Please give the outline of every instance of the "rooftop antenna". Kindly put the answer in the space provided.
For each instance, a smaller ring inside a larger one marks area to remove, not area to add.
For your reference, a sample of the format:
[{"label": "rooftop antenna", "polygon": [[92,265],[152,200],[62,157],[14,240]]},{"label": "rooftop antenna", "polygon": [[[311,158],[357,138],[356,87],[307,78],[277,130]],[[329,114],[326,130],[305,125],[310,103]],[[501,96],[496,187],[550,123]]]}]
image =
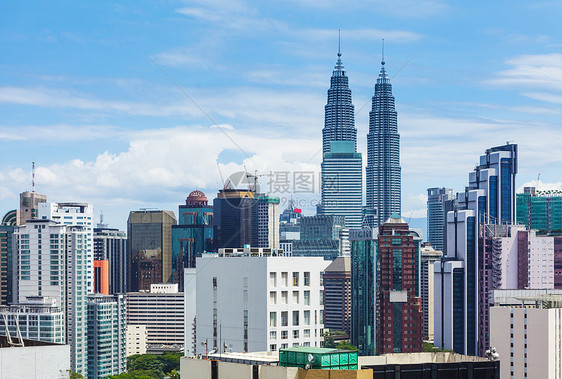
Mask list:
[{"label": "rooftop antenna", "polygon": [[384,67],[385,64],[384,55],[384,37],[382,40],[382,59],[381,63]]},{"label": "rooftop antenna", "polygon": [[341,57],[341,49],[340,51],[341,45],[341,31],[342,30],[338,29],[338,57]]},{"label": "rooftop antenna", "polygon": [[35,190],[35,162],[33,159],[32,164],[32,191],[34,194]]}]

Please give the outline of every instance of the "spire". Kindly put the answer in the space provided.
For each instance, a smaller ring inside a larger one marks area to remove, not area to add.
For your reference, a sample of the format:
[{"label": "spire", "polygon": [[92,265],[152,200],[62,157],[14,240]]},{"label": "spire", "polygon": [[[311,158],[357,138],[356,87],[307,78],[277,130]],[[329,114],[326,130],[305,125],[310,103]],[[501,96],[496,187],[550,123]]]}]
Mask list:
[{"label": "spire", "polygon": [[341,33],[339,28],[338,31],[338,52],[337,54],[338,58],[332,76],[345,76],[345,72],[343,64],[341,60]]},{"label": "spire", "polygon": [[33,159],[32,166],[32,192],[35,192],[35,162]]},{"label": "spire", "polygon": [[384,49],[384,37],[382,40],[382,51],[381,66],[381,70],[379,76],[377,80],[377,84],[387,84],[391,83],[385,69]]}]

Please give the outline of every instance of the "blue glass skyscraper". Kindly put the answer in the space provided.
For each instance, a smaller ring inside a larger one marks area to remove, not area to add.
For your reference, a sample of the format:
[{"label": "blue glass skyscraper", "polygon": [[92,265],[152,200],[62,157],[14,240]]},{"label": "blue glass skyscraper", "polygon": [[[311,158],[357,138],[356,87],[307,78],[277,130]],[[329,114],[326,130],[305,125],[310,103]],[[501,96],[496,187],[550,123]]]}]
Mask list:
[{"label": "blue glass skyscraper", "polygon": [[340,215],[345,216],[345,227],[350,228],[361,228],[362,192],[362,161],[361,154],[356,152],[357,131],[354,124],[354,107],[351,100],[351,92],[341,59],[341,53],[338,51],[338,59],[331,78],[331,85],[328,91],[328,99],[325,109],[325,124],[323,130],[322,193],[322,203],[318,213],[329,215]]},{"label": "blue glass skyscraper", "polygon": [[372,109],[369,115],[369,131],[367,137],[366,197],[366,215],[365,224],[369,226],[377,226],[382,224],[395,212],[401,215],[401,177],[399,136],[397,126],[397,113],[395,109],[395,100],[392,94],[392,87],[384,66],[385,62],[383,57],[381,70],[375,86],[375,93],[372,99]]}]

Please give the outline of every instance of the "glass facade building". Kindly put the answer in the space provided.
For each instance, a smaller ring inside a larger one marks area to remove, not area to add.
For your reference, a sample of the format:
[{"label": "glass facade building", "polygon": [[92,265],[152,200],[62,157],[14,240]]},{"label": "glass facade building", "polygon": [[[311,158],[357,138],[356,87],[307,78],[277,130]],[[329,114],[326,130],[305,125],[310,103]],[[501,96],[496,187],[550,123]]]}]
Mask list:
[{"label": "glass facade building", "polygon": [[378,229],[372,228],[366,228],[359,230],[350,230],[351,251],[351,343],[359,349],[359,355],[366,356],[370,356],[375,354],[375,344],[376,322],[378,318],[376,314],[376,279],[377,271],[376,262],[378,246]]},{"label": "glass facade building", "polygon": [[354,107],[347,77],[341,59],[341,53],[338,52],[338,59],[332,74],[327,103],[325,107],[325,121],[322,133],[323,137],[323,156],[321,178],[321,207],[319,207],[319,214],[345,216],[345,227],[350,228],[360,228],[362,223],[362,159],[361,154],[357,152],[357,132],[354,121]]},{"label": "glass facade building", "polygon": [[538,234],[562,234],[562,193],[555,191],[538,191],[533,187],[525,187],[524,192],[516,195],[517,214],[516,212],[517,223],[525,225],[527,228],[537,230]]},{"label": "glass facade building", "polygon": [[366,197],[365,223],[370,226],[378,226],[387,220],[394,212],[401,213],[401,178],[400,155],[400,138],[398,133],[397,114],[395,107],[395,100],[392,94],[392,85],[384,67],[385,63],[383,59],[380,73],[375,86],[375,93],[372,99],[372,109],[369,115],[369,131],[367,137]]},{"label": "glass facade building", "polygon": [[125,295],[121,294],[113,296],[106,296],[98,294],[88,295],[88,378],[96,379],[119,374],[126,371],[126,312]]},{"label": "glass facade building", "polygon": [[454,190],[447,188],[428,188],[427,213],[427,241],[431,244],[433,248],[439,251],[443,251],[445,243],[446,212],[452,209],[447,209],[447,201],[454,199]]}]

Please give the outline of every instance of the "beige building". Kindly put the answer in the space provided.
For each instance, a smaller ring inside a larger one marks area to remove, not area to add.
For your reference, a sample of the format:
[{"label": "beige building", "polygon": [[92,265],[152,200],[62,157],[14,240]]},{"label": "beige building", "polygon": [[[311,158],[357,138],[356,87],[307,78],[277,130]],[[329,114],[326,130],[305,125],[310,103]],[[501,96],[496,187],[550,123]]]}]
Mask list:
[{"label": "beige building", "polygon": [[155,351],[160,351],[164,348],[179,351],[183,350],[184,338],[184,303],[184,292],[178,292],[178,284],[152,284],[150,291],[130,292],[126,294],[127,318],[127,325],[145,326],[147,331],[146,349],[148,352]]},{"label": "beige building", "polygon": [[441,251],[434,250],[431,245],[427,244],[420,248],[421,258],[421,273],[420,277],[423,320],[423,328],[424,340],[434,341],[434,270],[433,263],[443,257],[443,252]]},{"label": "beige building", "polygon": [[510,294],[518,300],[519,304],[494,306],[490,308],[490,346],[496,348],[501,364],[501,378],[531,378],[558,379],[562,378],[562,349],[560,343],[562,339],[562,295],[547,295],[532,297],[529,290],[521,290],[516,294]]},{"label": "beige building", "polygon": [[126,357],[133,355],[138,354],[146,354],[147,348],[147,329],[146,325],[127,325],[126,346]]}]

